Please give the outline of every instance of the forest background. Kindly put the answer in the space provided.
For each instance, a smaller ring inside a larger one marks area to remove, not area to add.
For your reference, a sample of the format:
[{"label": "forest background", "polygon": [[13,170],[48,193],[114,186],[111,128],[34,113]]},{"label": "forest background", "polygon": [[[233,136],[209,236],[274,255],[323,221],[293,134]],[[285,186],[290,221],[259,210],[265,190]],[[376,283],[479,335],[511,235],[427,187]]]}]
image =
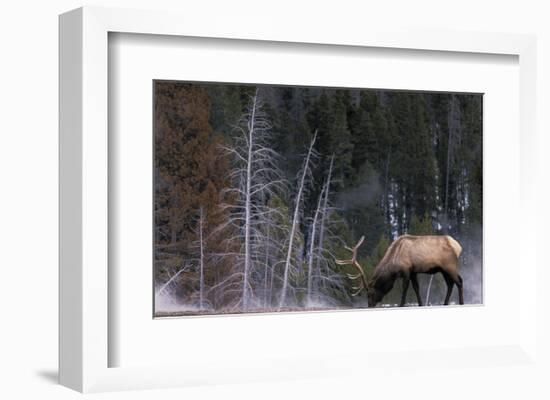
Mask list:
[{"label": "forest background", "polygon": [[[465,303],[478,305],[482,300],[482,94],[473,94],[327,88],[154,81],[154,130],[155,148],[154,177],[154,272],[155,312],[156,316],[221,313],[354,308],[366,306],[366,294],[351,297],[353,282],[345,277],[354,270],[334,263],[335,258],[350,258],[345,245],[351,246],[364,236],[365,241],[359,250],[359,261],[368,277],[392,241],[401,234],[450,234],[463,245],[460,270],[464,279]],[[441,276],[419,276],[422,295],[433,305],[442,303],[445,285]],[[397,304],[401,286],[397,284],[382,302],[386,307]],[[414,304],[413,293],[409,293],[409,303]]]}]

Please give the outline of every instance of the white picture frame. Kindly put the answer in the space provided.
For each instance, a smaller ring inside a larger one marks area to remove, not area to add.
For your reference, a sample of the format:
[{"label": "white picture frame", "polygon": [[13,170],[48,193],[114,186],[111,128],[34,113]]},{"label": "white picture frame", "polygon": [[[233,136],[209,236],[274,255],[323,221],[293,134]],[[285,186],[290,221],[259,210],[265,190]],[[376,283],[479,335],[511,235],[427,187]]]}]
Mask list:
[{"label": "white picture frame", "polygon": [[[130,389],[172,387],[200,384],[243,381],[238,372],[229,370],[215,364],[182,373],[182,368],[168,364],[139,367],[109,367],[109,348],[114,345],[109,339],[109,271],[109,218],[108,195],[109,170],[108,135],[108,34],[112,32],[285,42],[396,49],[413,49],[445,52],[503,54],[519,57],[520,101],[520,208],[527,211],[536,205],[535,179],[531,172],[536,169],[536,79],[537,61],[536,38],[528,35],[457,32],[438,30],[413,30],[403,28],[392,31],[379,31],[367,28],[358,36],[346,31],[330,32],[315,28],[303,32],[283,29],[273,32],[251,32],[244,28],[238,31],[232,23],[205,26],[200,20],[165,12],[151,12],[91,7],[85,7],[62,15],[60,23],[60,383],[81,392],[91,392]],[[533,216],[527,216],[518,223],[523,233],[518,239],[522,268],[518,270],[520,313],[517,343],[495,347],[474,347],[452,350],[419,350],[413,356],[432,360],[451,359],[454,363],[467,367],[527,366],[538,373],[544,368],[537,351],[537,321],[540,311],[536,306],[537,284],[531,277],[536,276],[542,266],[530,244],[535,242],[536,222]],[[322,359],[323,368],[306,368],[319,363],[320,359],[310,359],[289,372],[289,359],[268,360],[254,367],[255,374],[249,377],[251,381],[277,379],[299,376],[305,378],[348,372],[340,366],[347,362],[345,356],[330,366]],[[410,355],[397,353],[374,355],[357,374],[373,372],[381,363],[386,370],[393,370],[392,363],[403,363]]]}]

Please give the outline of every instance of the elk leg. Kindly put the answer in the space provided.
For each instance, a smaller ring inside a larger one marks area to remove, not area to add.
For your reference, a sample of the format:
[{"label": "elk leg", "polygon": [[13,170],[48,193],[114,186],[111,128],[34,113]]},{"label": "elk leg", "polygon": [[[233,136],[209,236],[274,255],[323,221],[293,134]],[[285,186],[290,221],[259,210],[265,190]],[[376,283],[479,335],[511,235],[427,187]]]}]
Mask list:
[{"label": "elk leg", "polygon": [[418,302],[418,306],[423,306],[422,301],[419,290],[419,286],[418,282],[417,275],[416,273],[412,273],[411,276],[411,280],[413,288],[413,289],[415,292]]},{"label": "elk leg", "polygon": [[403,291],[401,300],[400,307],[403,307],[405,304],[406,298],[410,280],[410,276],[407,274],[405,275],[403,275]]},{"label": "elk leg", "polygon": [[463,285],[463,281],[462,277],[458,274],[452,274],[448,276],[451,282],[457,285],[459,298],[459,304],[462,305],[464,304]]},{"label": "elk leg", "polygon": [[462,305],[464,304],[463,287],[463,280],[461,276],[457,274],[458,279],[456,283],[458,288],[459,294],[459,304]]},{"label": "elk leg", "polygon": [[452,291],[454,283],[454,282],[451,276],[444,272],[442,272],[443,275],[446,283],[447,285],[447,293],[445,298],[444,305],[448,305]]}]

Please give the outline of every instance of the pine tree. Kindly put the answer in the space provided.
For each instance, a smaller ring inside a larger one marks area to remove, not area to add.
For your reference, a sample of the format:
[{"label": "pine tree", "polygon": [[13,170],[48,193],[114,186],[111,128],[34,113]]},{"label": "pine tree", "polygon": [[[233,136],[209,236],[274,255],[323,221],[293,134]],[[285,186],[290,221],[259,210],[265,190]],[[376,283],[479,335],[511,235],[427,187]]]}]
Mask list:
[{"label": "pine tree", "polygon": [[[198,239],[198,225],[200,220],[200,209],[204,211],[202,232],[205,239],[213,233],[215,227],[224,221],[227,215],[218,208],[224,189],[228,187],[230,181],[218,171],[228,169],[227,160],[220,151],[221,137],[214,134],[209,124],[210,100],[205,90],[199,86],[174,82],[155,82],[155,261],[156,276],[159,282],[166,282],[186,264],[188,268],[197,258],[197,250],[194,244]],[[217,271],[203,264],[202,279],[197,279],[202,285],[215,282]],[[219,250],[216,240],[212,240],[209,248],[203,248],[203,252],[215,252]],[[216,265],[220,269],[228,268],[224,263]],[[207,289],[203,286],[203,295]]]}]

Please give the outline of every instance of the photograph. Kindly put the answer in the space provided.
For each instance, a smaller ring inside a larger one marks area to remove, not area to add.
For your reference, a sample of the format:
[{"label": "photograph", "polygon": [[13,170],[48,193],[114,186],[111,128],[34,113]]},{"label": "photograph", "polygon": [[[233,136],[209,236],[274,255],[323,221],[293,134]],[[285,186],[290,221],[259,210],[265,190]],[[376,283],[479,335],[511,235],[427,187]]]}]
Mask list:
[{"label": "photograph", "polygon": [[464,93],[365,88],[351,88],[153,80],[153,261],[153,318],[252,313],[307,312],[381,308],[483,305],[483,93]]}]

